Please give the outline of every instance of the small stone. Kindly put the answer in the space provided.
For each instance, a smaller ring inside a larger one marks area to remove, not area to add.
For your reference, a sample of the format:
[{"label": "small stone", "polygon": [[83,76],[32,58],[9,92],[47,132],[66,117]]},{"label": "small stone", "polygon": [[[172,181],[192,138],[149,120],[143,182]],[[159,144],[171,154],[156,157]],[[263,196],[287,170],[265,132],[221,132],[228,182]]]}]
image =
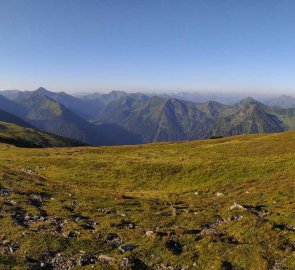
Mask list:
[{"label": "small stone", "polygon": [[242,210],[246,209],[241,205],[236,203],[236,202],[228,209],[231,210],[240,209]]},{"label": "small stone", "polygon": [[95,256],[89,255],[87,255],[83,253],[85,255],[81,255],[80,259],[79,260],[79,264],[80,266],[84,266],[92,264],[94,264],[96,261],[97,260]]},{"label": "small stone", "polygon": [[154,231],[146,231],[146,236],[150,237],[154,237],[155,235]]},{"label": "small stone", "polygon": [[16,206],[17,204],[18,203],[14,200],[11,200],[9,201],[11,205]]},{"label": "small stone", "polygon": [[128,228],[131,229],[135,229],[135,224],[130,222],[128,225]]},{"label": "small stone", "polygon": [[134,250],[135,248],[133,245],[129,244],[121,246],[119,248],[122,253],[126,253],[125,252]]},{"label": "small stone", "polygon": [[221,197],[225,195],[226,194],[220,193],[222,192],[217,192],[216,195],[217,197]]},{"label": "small stone", "polygon": [[172,216],[177,216],[177,209],[176,208],[172,206],[171,209],[172,207]]},{"label": "small stone", "polygon": [[100,255],[99,254],[98,260],[109,264],[114,264],[116,261],[116,259],[107,255],[102,255],[104,254]]}]

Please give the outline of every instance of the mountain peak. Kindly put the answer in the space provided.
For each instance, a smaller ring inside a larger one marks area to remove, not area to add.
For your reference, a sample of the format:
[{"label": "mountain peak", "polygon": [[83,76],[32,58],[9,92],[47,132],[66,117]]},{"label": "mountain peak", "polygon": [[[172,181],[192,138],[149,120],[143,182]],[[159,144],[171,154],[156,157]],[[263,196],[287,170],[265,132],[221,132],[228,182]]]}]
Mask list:
[{"label": "mountain peak", "polygon": [[260,103],[252,97],[247,97],[243,99],[237,104],[242,105],[257,104]]},{"label": "mountain peak", "polygon": [[44,94],[49,92],[51,91],[49,91],[43,87],[39,87],[39,88],[34,91],[36,92],[43,93]]},{"label": "mountain peak", "polygon": [[245,98],[244,101],[251,102],[256,102],[256,101],[253,97],[249,96]]}]

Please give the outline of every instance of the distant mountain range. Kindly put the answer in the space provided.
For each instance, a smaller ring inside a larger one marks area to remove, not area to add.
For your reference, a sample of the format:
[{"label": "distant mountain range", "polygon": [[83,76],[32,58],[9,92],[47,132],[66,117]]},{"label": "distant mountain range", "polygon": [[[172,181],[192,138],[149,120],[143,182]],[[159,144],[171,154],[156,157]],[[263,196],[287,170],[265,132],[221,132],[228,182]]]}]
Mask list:
[{"label": "distant mountain range", "polygon": [[199,139],[205,139],[217,136],[228,136],[241,134],[279,132],[295,128],[295,99],[286,96],[270,99],[262,103],[252,98],[246,98],[232,105],[230,101],[225,104],[216,101],[198,102],[198,94],[193,95],[192,101],[188,101],[189,95],[184,93],[177,95],[154,95],[139,93],[128,93],[121,91],[113,91],[107,94],[94,93],[85,95],[73,96],[64,92],[54,93],[42,87],[34,91],[28,91],[8,90],[0,92],[0,121],[12,123],[25,127],[33,127],[37,129],[92,145],[112,145],[145,143],[161,141],[175,141]]}]

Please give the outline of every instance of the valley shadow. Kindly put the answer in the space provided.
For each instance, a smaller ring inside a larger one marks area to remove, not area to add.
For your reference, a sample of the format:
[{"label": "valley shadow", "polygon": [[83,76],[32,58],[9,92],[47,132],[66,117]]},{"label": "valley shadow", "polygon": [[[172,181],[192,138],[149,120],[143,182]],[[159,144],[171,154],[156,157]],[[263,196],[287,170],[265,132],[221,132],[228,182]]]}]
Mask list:
[{"label": "valley shadow", "polygon": [[142,144],[143,142],[142,137],[139,135],[131,132],[124,128],[120,126],[115,124],[103,123],[104,124],[100,124],[96,125],[96,130],[105,138],[107,138],[107,144],[110,145],[127,145]]}]

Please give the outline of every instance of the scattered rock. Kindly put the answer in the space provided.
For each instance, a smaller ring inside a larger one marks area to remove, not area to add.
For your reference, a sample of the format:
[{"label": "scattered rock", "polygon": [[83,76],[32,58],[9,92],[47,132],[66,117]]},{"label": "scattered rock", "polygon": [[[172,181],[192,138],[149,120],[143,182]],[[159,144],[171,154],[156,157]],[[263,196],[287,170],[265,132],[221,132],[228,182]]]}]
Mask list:
[{"label": "scattered rock", "polygon": [[9,254],[9,253],[12,254],[17,250],[18,250],[19,246],[18,243],[14,243],[14,242],[10,240],[5,239],[1,241],[0,244],[4,253]]},{"label": "scattered rock", "polygon": [[136,226],[133,222],[127,221],[122,221],[120,224],[116,225],[115,226],[120,229],[135,229],[136,227]]},{"label": "scattered rock", "polygon": [[225,196],[225,194],[220,192],[218,192],[217,191],[216,196],[219,197]]},{"label": "scattered rock", "polygon": [[97,226],[96,222],[89,220],[88,220],[81,226],[85,229],[90,230],[95,230]]},{"label": "scattered rock", "polygon": [[134,246],[130,244],[125,244],[127,245],[120,246],[119,248],[122,253],[124,253],[128,251],[131,251],[135,249],[135,246]]},{"label": "scattered rock", "polygon": [[109,255],[105,255],[101,254],[103,255],[99,255],[98,260],[104,263],[109,264],[115,264],[117,261],[117,259],[113,257],[107,256]]},{"label": "scattered rock", "polygon": [[277,229],[290,231],[295,232],[295,225],[283,224],[275,224],[274,223],[273,228],[277,228]]},{"label": "scattered rock", "polygon": [[146,270],[150,269],[144,262],[137,258],[129,257],[126,257],[122,258],[119,265],[121,270],[121,268],[126,269],[134,269]]},{"label": "scattered rock", "polygon": [[86,255],[81,255],[79,259],[79,264],[80,266],[84,266],[92,264],[95,264],[97,260],[98,259],[94,256],[85,254]]},{"label": "scattered rock", "polygon": [[264,205],[258,205],[254,206],[248,205],[244,205],[242,206],[250,212],[256,215],[256,216],[263,217],[267,215],[268,214],[268,210],[267,209],[266,210]]},{"label": "scattered rock", "polygon": [[222,261],[222,270],[234,270],[234,269],[233,265],[229,262],[228,261],[224,261],[223,263]]},{"label": "scattered rock", "polygon": [[121,259],[120,263],[120,267],[132,267],[133,265],[133,261],[128,258],[125,257]]},{"label": "scattered rock", "polygon": [[155,235],[154,231],[146,231],[145,235],[146,233],[146,236],[151,237],[155,237]]},{"label": "scattered rock", "polygon": [[232,210],[230,211],[237,209],[244,210],[245,209],[242,205],[238,204],[236,202],[231,206],[230,206],[229,210]]},{"label": "scattered rock", "polygon": [[113,212],[111,210],[104,208],[98,208],[97,211],[104,214],[110,214]]},{"label": "scattered rock", "polygon": [[16,206],[17,204],[18,203],[14,200],[7,200],[7,203],[13,206]]},{"label": "scattered rock", "polygon": [[23,167],[25,168],[21,168],[21,171],[27,174],[31,174],[30,175],[32,174],[36,174],[36,172],[32,169],[28,167]]},{"label": "scattered rock", "polygon": [[166,242],[166,246],[174,255],[178,255],[182,253],[182,248],[180,244],[180,243],[177,242],[173,240],[169,240]]},{"label": "scattered rock", "polygon": [[64,232],[62,235],[67,238],[76,238],[80,237],[80,232],[78,231],[67,231],[69,232]]},{"label": "scattered rock", "polygon": [[42,197],[40,195],[32,194],[30,196],[30,203],[35,206],[38,207],[42,206],[43,202]]},{"label": "scattered rock", "polygon": [[172,214],[172,216],[177,216],[177,209],[173,206],[171,206]]},{"label": "scattered rock", "polygon": [[74,269],[77,265],[77,263],[76,259],[75,259],[69,255],[63,255],[59,253],[56,256],[49,261],[50,266],[54,269],[58,270],[62,270],[67,269],[65,270],[70,270]]},{"label": "scattered rock", "polygon": [[105,242],[108,244],[114,246],[112,247],[117,247],[121,245],[122,243],[122,239],[115,233],[108,233],[104,241]]},{"label": "scattered rock", "polygon": [[200,230],[194,229],[185,229],[183,232],[184,235],[193,235],[201,233],[200,232]]},{"label": "scattered rock", "polygon": [[178,265],[173,265],[169,263],[164,263],[160,265],[156,265],[156,268],[154,269],[159,270],[185,270],[189,269],[187,267],[183,267]]}]

